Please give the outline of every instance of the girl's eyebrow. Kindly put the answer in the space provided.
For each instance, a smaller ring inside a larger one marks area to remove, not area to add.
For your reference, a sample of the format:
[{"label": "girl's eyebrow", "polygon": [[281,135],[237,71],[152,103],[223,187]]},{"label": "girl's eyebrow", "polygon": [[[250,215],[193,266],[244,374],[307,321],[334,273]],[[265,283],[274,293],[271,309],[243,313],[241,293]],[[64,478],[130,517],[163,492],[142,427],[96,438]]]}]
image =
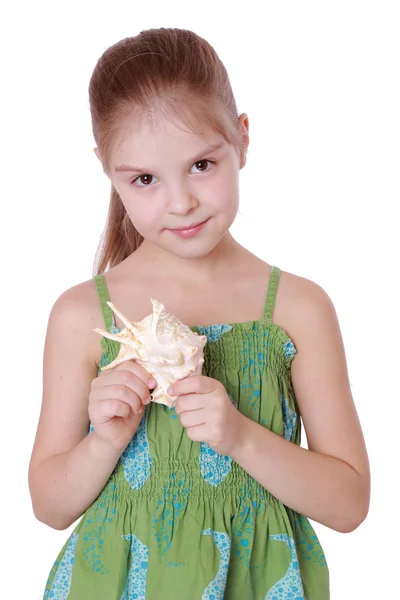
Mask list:
[{"label": "girl's eyebrow", "polygon": [[[214,152],[221,149],[225,144],[224,140],[209,146],[202,151],[201,153],[197,153],[195,157],[188,162],[194,163],[199,156],[203,156],[211,152]],[[141,168],[139,167],[127,165],[123,164],[114,168],[115,172],[124,171],[152,171],[152,169]]]}]

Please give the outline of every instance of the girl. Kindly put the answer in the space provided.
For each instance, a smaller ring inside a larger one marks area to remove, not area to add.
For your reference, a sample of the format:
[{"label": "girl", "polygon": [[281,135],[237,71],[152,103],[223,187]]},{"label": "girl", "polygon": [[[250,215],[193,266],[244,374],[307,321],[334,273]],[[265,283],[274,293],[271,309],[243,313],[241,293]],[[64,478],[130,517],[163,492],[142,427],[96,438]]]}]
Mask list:
[{"label": "girl", "polygon": [[[42,408],[29,471],[29,483],[35,517],[57,530],[65,529],[82,517],[58,554],[48,578],[43,598],[77,600],[240,600],[288,599],[326,600],[329,596],[328,565],[309,518],[340,532],[352,532],[366,517],[369,505],[369,463],[350,389],[342,339],[333,304],[320,286],[262,261],[236,242],[229,231],[239,206],[239,171],[244,167],[249,139],[248,115],[238,113],[226,71],[211,45],[191,31],[162,28],[143,31],[136,37],[122,40],[104,52],[92,73],[89,91],[96,154],[112,185],[107,227],[94,278],[66,290],[55,303],[50,314],[44,352],[44,384]],[[187,377],[175,383],[168,393],[179,396],[174,409],[151,402],[150,391],[157,385],[146,370],[132,360],[101,372],[118,354],[120,343],[99,336],[94,327],[105,327],[114,334],[124,327],[106,304],[110,299],[127,318],[138,322],[150,313],[152,296],[197,333],[207,336],[202,375]],[[301,415],[307,435],[308,449],[300,447]]]}]

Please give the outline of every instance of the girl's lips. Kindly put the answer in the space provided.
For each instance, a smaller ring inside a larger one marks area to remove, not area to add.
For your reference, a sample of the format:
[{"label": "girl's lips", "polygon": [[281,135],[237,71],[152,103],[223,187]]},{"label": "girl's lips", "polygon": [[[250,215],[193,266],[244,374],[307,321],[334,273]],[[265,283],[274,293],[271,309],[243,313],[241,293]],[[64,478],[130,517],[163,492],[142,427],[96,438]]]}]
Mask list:
[{"label": "girl's lips", "polygon": [[181,237],[187,238],[192,236],[199,232],[208,221],[210,219],[207,219],[207,220],[189,229],[180,230],[178,229],[172,229],[168,230],[170,231]]}]

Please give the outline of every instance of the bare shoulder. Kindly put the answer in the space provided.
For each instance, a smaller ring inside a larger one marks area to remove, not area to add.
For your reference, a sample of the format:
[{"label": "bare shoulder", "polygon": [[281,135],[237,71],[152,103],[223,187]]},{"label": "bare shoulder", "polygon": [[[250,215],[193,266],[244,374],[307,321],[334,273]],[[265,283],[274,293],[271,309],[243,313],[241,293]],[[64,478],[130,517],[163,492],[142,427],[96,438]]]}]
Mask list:
[{"label": "bare shoulder", "polygon": [[99,361],[101,354],[100,335],[93,330],[97,327],[104,329],[104,322],[101,310],[99,298],[94,279],[93,278],[77,284],[64,291],[57,299],[52,308],[49,320],[55,320],[60,321],[65,328],[73,332],[75,341],[85,348],[88,363],[92,363],[93,368],[98,368]]},{"label": "bare shoulder", "polygon": [[[299,305],[302,304],[306,308],[308,304],[308,297],[317,295],[319,286],[310,280],[284,270],[280,269],[280,274],[273,317],[274,323],[283,329],[294,343],[296,350],[299,340],[299,334],[298,327],[301,323],[302,317],[300,316]],[[319,289],[323,292],[322,288]]]},{"label": "bare shoulder", "polygon": [[64,318],[71,323],[67,324],[75,331],[75,335],[80,337],[86,349],[87,360],[92,363],[93,367],[98,369],[102,351],[100,334],[94,331],[95,328],[105,329],[104,319],[102,314],[99,297],[94,279],[92,278],[83,282],[79,283],[68,289],[58,298],[53,310],[58,306],[58,312],[64,313]]},{"label": "bare shoulder", "polygon": [[89,317],[92,318],[91,312],[92,312],[94,302],[97,293],[95,283],[93,279],[89,279],[89,280],[79,283],[67,289],[58,297],[53,306],[52,311],[57,310],[61,311],[64,314],[69,314],[72,309],[73,314],[81,321]]},{"label": "bare shoulder", "polygon": [[311,377],[310,369],[313,364],[316,370],[325,355],[331,359],[330,378],[340,378],[343,385],[349,386],[347,367],[343,340],[337,315],[333,302],[327,292],[317,283],[309,279],[287,272],[282,272],[277,298],[280,298],[279,308],[280,314],[285,322],[285,326],[296,348],[297,352],[292,362],[291,373],[294,383],[304,376],[305,366]]},{"label": "bare shoulder", "polygon": [[285,271],[281,270],[276,303],[276,316],[277,320],[281,321],[285,329],[290,329],[290,336],[295,344],[298,339],[301,328],[305,326],[308,321],[316,322],[318,318],[330,318],[331,322],[336,316],[334,306],[328,294],[320,285],[313,281],[304,277]]}]

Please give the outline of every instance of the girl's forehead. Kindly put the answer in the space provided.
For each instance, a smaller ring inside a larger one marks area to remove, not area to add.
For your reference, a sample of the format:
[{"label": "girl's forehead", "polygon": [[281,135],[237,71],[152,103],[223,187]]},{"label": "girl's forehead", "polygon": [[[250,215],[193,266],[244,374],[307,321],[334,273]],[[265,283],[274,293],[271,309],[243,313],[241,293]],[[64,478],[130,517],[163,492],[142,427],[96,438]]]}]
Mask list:
[{"label": "girl's forehead", "polygon": [[186,142],[190,138],[195,139],[197,138],[202,141],[213,136],[217,133],[216,128],[220,128],[220,119],[210,104],[204,104],[204,101],[188,105],[183,102],[176,102],[172,108],[161,101],[145,109],[137,109],[125,115],[121,121],[120,134],[121,138],[125,137],[131,139],[144,139],[158,136],[184,137]]},{"label": "girl's forehead", "polygon": [[224,140],[223,136],[206,124],[198,130],[194,131],[183,124],[176,124],[162,120],[159,127],[155,124],[149,124],[143,123],[140,127],[128,125],[122,132],[114,150],[114,156],[120,159],[124,156],[132,155],[132,157],[150,154],[167,154],[175,151],[181,154],[195,154],[208,146],[211,146]]},{"label": "girl's forehead", "polygon": [[148,122],[127,124],[122,134],[122,140],[132,144],[144,142],[156,142],[162,140],[168,140],[190,144],[215,142],[216,133],[207,121],[191,123],[177,122],[173,120],[168,120],[162,117],[158,121],[149,123]]}]

